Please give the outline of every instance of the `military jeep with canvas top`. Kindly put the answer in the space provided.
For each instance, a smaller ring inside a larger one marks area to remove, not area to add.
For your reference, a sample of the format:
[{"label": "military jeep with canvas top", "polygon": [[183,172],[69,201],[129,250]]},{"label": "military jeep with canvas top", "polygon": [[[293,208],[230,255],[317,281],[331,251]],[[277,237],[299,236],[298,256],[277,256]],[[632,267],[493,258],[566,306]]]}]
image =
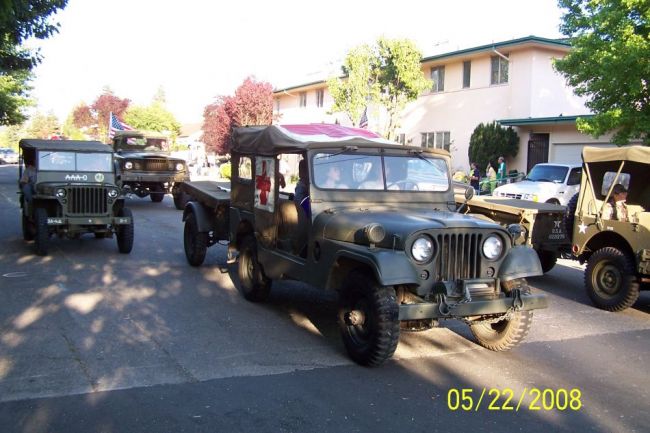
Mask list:
[{"label": "military jeep with canvas top", "polygon": [[19,144],[20,151],[19,178],[23,178],[23,173],[26,169],[31,171],[29,182],[21,183],[20,200],[22,211],[22,227],[24,240],[34,240],[37,254],[42,255],[47,254],[50,236],[55,235],[62,237],[75,238],[85,233],[94,233],[95,237],[102,238],[116,236],[119,252],[130,253],[133,245],[134,227],[131,211],[124,206],[124,199],[115,181],[115,170],[112,147],[96,141],[50,140],[22,139]]},{"label": "military jeep with canvas top", "polygon": [[171,157],[169,153],[168,137],[135,131],[120,131],[115,133],[113,140],[113,145],[118,162],[119,172],[119,181],[127,193],[132,193],[142,198],[149,196],[152,202],[161,202],[166,193],[172,193],[175,206],[179,209],[184,209],[185,201],[178,188],[178,182],[190,181],[189,172],[186,162],[182,159]]},{"label": "military jeep with canvas top", "polygon": [[[650,185],[647,178],[650,167],[650,146],[627,146],[618,148],[606,148],[584,147],[583,152],[583,168],[580,192],[571,199],[568,206],[567,230],[572,234],[572,251],[581,263],[587,263],[584,279],[588,296],[597,307],[611,311],[621,311],[633,305],[639,296],[639,290],[650,290]],[[605,211],[616,184],[622,185],[627,191],[625,218],[606,218]]]},{"label": "military jeep with canvas top", "polygon": [[[532,310],[546,307],[546,297],[532,294],[525,277],[541,274],[540,263],[533,249],[513,246],[511,232],[496,224],[457,213],[450,173],[450,157],[447,152],[398,145],[384,140],[369,131],[330,125],[317,124],[237,128],[233,131],[232,154],[233,173],[230,194],[209,182],[189,182],[181,187],[191,198],[184,212],[184,245],[188,262],[195,267],[203,263],[206,248],[220,241],[229,241],[231,251],[238,250],[238,288],[247,300],[262,301],[269,295],[272,281],[282,279],[301,280],[319,288],[339,291],[339,323],[344,344],[351,358],[361,364],[375,367],[391,357],[396,349],[401,329],[428,329],[441,319],[460,319],[469,325],[479,344],[493,350],[506,350],[518,344],[526,335],[532,323]],[[297,153],[305,160],[304,182],[309,186],[309,197],[300,200],[279,190],[278,176],[280,156]]]}]

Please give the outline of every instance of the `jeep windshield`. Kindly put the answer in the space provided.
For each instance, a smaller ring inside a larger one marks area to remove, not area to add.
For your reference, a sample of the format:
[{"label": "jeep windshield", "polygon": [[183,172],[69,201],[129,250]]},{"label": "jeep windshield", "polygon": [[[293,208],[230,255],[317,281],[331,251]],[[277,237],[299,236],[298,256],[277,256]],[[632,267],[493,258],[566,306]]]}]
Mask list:
[{"label": "jeep windshield", "polygon": [[317,153],[312,160],[315,186],[322,189],[348,190],[346,189],[400,191],[445,191],[449,189],[450,181],[446,163],[444,159],[414,155],[393,155],[389,156],[371,155],[366,155],[355,152],[347,153]]},{"label": "jeep windshield", "polygon": [[528,175],[525,179],[527,180],[541,182],[546,182],[563,183],[566,177],[569,167],[550,165],[535,165],[532,169]]},{"label": "jeep windshield", "polygon": [[156,152],[168,152],[169,148],[168,141],[164,138],[158,138],[130,137],[128,138],[124,138],[118,142],[117,149],[118,150],[133,152],[151,151]]},{"label": "jeep windshield", "polygon": [[46,171],[67,171],[90,172],[110,172],[113,170],[111,153],[84,153],[53,151],[40,151],[38,157],[38,169]]}]

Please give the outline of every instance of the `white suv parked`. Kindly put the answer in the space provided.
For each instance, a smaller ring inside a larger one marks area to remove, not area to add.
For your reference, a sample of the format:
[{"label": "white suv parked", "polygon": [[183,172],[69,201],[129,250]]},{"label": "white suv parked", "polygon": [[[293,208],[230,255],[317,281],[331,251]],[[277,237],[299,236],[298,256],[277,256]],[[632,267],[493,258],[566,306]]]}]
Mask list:
[{"label": "white suv parked", "polygon": [[579,191],[582,169],[581,165],[577,164],[569,164],[541,163],[534,166],[528,175],[520,182],[503,185],[496,188],[493,193],[494,196],[520,199],[541,202],[553,203],[566,206],[575,193]]}]

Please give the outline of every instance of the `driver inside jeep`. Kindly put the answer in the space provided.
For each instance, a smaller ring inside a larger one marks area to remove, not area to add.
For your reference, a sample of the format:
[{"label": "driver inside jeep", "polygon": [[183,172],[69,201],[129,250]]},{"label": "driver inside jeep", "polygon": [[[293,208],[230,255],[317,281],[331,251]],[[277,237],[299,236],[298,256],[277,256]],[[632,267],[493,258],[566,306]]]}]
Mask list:
[{"label": "driver inside jeep", "polygon": [[627,189],[621,184],[616,184],[613,188],[611,196],[605,206],[603,213],[603,219],[612,219],[624,222],[628,220],[628,211],[626,202],[627,198]]}]

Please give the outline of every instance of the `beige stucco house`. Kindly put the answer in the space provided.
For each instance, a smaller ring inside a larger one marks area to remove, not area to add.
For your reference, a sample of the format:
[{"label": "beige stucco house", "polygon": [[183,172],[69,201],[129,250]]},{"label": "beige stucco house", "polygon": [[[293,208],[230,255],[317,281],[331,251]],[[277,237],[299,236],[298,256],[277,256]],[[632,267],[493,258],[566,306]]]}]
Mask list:
[{"label": "beige stucco house", "polygon": [[[515,127],[520,139],[520,149],[517,157],[507,160],[508,168],[526,171],[539,162],[579,162],[581,149],[585,145],[610,145],[609,136],[594,139],[578,132],[575,124],[577,116],[590,115],[583,99],[575,96],[563,77],[553,69],[553,59],[563,57],[571,48],[567,41],[530,36],[509,41],[494,43],[423,58],[421,62],[423,74],[432,79],[432,88],[406,107],[403,113],[398,138],[404,143],[426,147],[445,148],[451,151],[455,168],[465,169],[469,168],[468,153],[469,140],[474,129],[481,122],[499,121],[502,125]],[[332,104],[324,76],[322,80],[275,90],[275,112],[280,115],[279,123],[294,123],[317,122],[351,124],[344,113],[327,114]],[[369,129],[382,131],[383,113],[377,107],[368,109]]]}]

